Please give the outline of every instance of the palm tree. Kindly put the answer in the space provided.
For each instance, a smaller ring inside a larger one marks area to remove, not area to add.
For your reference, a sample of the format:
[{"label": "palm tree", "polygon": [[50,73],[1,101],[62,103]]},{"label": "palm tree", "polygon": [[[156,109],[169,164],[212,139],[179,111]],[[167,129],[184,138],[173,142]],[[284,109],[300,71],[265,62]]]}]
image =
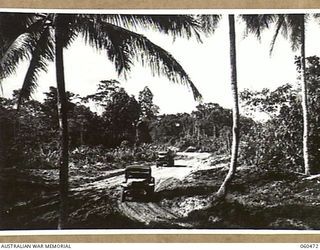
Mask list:
[{"label": "palm tree", "polygon": [[232,15],[228,15],[229,25],[229,34],[230,58],[231,80],[231,91],[233,99],[232,115],[233,117],[232,138],[232,143],[231,160],[229,170],[227,175],[225,179],[219,189],[217,193],[217,198],[221,198],[226,196],[229,185],[233,178],[236,171],[237,165],[238,152],[239,144],[239,106],[238,97],[237,74],[236,50],[236,42],[235,19],[233,13]]},{"label": "palm tree", "polygon": [[114,63],[118,74],[129,72],[134,60],[139,60],[142,64],[150,67],[153,74],[167,76],[173,83],[181,83],[190,87],[195,98],[201,98],[200,93],[180,64],[176,61],[172,55],[152,42],[144,36],[131,30],[141,27],[147,28],[170,35],[189,38],[193,36],[200,40],[198,23],[192,16],[184,15],[162,16],[150,15],[104,15],[82,14],[32,14],[31,23],[26,26],[1,55],[0,67],[1,79],[11,74],[17,67],[19,62],[26,57],[30,59],[30,64],[21,89],[18,106],[33,93],[37,85],[38,76],[41,71],[46,71],[50,61],[55,61],[57,85],[60,107],[61,150],[60,165],[60,206],[58,228],[63,228],[67,222],[68,215],[67,211],[68,189],[68,133],[67,100],[65,87],[63,49],[68,48],[79,34],[83,35],[86,43],[100,50],[105,50],[109,59]]},{"label": "palm tree", "polygon": [[305,175],[310,175],[311,171],[309,161],[309,152],[308,148],[309,142],[309,123],[308,106],[307,95],[308,97],[307,89],[308,91],[305,75],[306,66],[305,57],[305,24],[308,17],[304,14],[276,14],[272,15],[245,15],[244,19],[246,23],[249,32],[254,33],[259,39],[262,30],[269,27],[267,26],[271,23],[275,23],[276,29],[271,43],[270,50],[270,55],[273,50],[278,36],[281,31],[284,37],[290,40],[291,46],[293,51],[299,50],[300,56],[300,60],[299,64],[300,68],[300,80],[302,91],[302,100],[303,122],[303,148],[304,170]]},{"label": "palm tree", "polygon": [[[227,193],[228,188],[236,172],[237,165],[238,161],[238,152],[240,140],[239,121],[239,105],[238,98],[237,75],[236,48],[236,39],[235,18],[233,14],[229,15],[228,14],[229,28],[230,60],[231,78],[231,91],[233,99],[233,104],[232,113],[233,117],[232,140],[232,144],[231,159],[228,173],[217,193],[216,192],[216,197],[220,199],[225,197]],[[251,32],[260,38],[261,32],[266,28],[268,28],[269,23],[273,20],[274,16],[267,14],[265,15],[239,15],[239,19],[240,18],[245,21],[246,25],[246,29],[247,33]],[[202,25],[202,29],[206,34],[210,34],[214,33],[221,18],[221,15],[202,15],[198,17]]]},{"label": "palm tree", "polygon": [[[31,47],[31,40],[26,35],[22,36],[22,34],[26,34],[28,32],[33,32],[38,22],[33,14],[22,14],[10,13],[6,12],[4,13],[0,13],[0,63],[1,67],[0,74],[0,80],[5,78],[14,73],[18,63],[24,59],[28,59],[28,54],[26,54],[24,48],[28,47],[29,42]],[[11,51],[11,54],[6,52]]]},{"label": "palm tree", "polygon": [[64,30],[68,28],[67,23],[62,16],[56,14],[54,18],[55,32],[55,63],[56,71],[57,87],[60,106],[60,114],[61,142],[62,148],[60,162],[60,170],[59,174],[60,186],[60,194],[61,198],[60,207],[60,215],[58,224],[58,228],[61,229],[67,221],[68,217],[67,216],[68,187],[68,161],[69,157],[68,152],[69,147],[68,134],[67,101],[65,86],[64,69],[63,50],[66,39]]},{"label": "palm tree", "polygon": [[[34,15],[26,13],[22,14],[21,13],[18,17],[15,13],[5,12],[0,14],[0,55],[4,55],[0,57],[0,64],[6,63],[4,59],[3,61],[3,57],[7,58],[11,56],[5,53],[9,48],[16,51],[15,55],[18,59],[19,57],[24,58],[25,54],[20,54],[17,47],[17,43],[13,42],[15,41],[19,42],[19,36],[23,33],[27,31],[32,31],[35,26],[30,24],[34,23]],[[15,72],[15,68],[16,64],[4,64],[5,70],[0,70],[0,80],[6,77]],[[5,163],[4,160],[5,150],[4,148],[5,146],[0,137],[0,162],[0,167],[4,167]],[[17,121],[14,119],[13,130],[15,135],[17,125]],[[0,81],[0,87],[2,95],[3,93],[2,86]],[[0,133],[0,136],[4,135]]]},{"label": "palm tree", "polygon": [[[237,74],[236,49],[236,40],[235,17],[232,13],[228,15],[229,31],[230,60],[231,86],[231,91],[233,99],[233,103],[232,114],[233,118],[232,137],[233,138],[232,143],[231,159],[228,173],[219,189],[216,194],[216,196],[219,200],[226,196],[228,188],[233,178],[236,171],[238,158],[239,140],[240,131],[239,130],[239,106],[238,97]],[[206,34],[210,34],[214,33],[221,18],[221,15],[201,15],[198,17],[202,25],[202,29]]]},{"label": "palm tree", "polygon": [[286,37],[289,32],[290,34],[290,40],[291,46],[294,51],[299,50],[300,56],[300,66],[301,64],[300,73],[300,81],[302,90],[302,100],[303,122],[303,151],[304,167],[304,171],[305,175],[310,175],[309,152],[308,145],[309,147],[309,120],[308,113],[307,90],[307,84],[305,76],[306,65],[305,56],[305,30],[306,14],[283,14],[277,16],[276,31],[272,43],[271,51],[276,40],[278,33],[282,28],[282,32]]}]

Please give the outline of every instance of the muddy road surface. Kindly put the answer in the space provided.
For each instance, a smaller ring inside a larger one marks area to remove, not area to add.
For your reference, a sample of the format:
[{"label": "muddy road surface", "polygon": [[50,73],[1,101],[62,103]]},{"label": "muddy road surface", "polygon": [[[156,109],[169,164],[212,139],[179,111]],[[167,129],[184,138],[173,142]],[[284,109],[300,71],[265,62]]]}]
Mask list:
[{"label": "muddy road surface", "polygon": [[[133,199],[129,199],[124,202],[120,201],[122,191],[121,184],[124,180],[124,168],[116,169],[103,163],[95,163],[94,165],[70,166],[69,219],[72,228],[128,228],[175,228],[188,228],[193,227],[180,220],[190,212],[201,207],[203,202],[193,195],[187,187],[182,194],[178,192],[184,187],[186,180],[193,180],[193,186],[199,185],[192,177],[203,170],[222,168],[227,164],[216,162],[215,157],[208,153],[177,153],[174,167],[158,167],[149,163],[140,163],[151,166],[152,175],[155,179],[155,193],[152,199],[142,197]],[[2,190],[7,190],[7,194],[0,195],[0,199],[3,205],[0,212],[0,227],[9,229],[38,228],[54,229],[57,223],[59,203],[59,174],[58,169],[28,169],[20,171],[2,173],[1,177],[4,183],[8,183]]]},{"label": "muddy road surface", "polygon": [[[71,189],[74,194],[79,193],[85,193],[86,191],[95,190],[95,192],[99,192],[99,190],[107,195],[111,195],[116,198],[114,205],[119,213],[131,220],[144,224],[147,226],[160,224],[165,225],[171,225],[175,227],[186,228],[193,227],[187,224],[178,222],[178,218],[182,216],[169,206],[168,206],[160,201],[165,198],[166,191],[171,189],[192,173],[199,170],[203,170],[213,168],[219,168],[223,165],[211,165],[211,154],[207,153],[177,153],[174,167],[157,167],[154,165],[151,166],[152,171],[152,175],[155,179],[155,194],[151,201],[149,197],[131,198],[128,201],[122,202],[120,197],[122,191],[121,184],[124,180],[124,169],[106,172],[104,177],[100,177],[99,180],[93,181],[79,187]],[[192,207],[187,210],[193,211]]]}]

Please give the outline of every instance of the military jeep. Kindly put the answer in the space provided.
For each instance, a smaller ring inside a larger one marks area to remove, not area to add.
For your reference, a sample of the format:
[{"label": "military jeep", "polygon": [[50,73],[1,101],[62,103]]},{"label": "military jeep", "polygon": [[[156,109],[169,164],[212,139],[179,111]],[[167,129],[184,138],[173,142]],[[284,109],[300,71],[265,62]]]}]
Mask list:
[{"label": "military jeep", "polygon": [[174,166],[174,155],[173,151],[169,150],[168,151],[164,151],[158,152],[158,153],[156,161],[156,165],[157,167],[164,166],[171,167],[169,166]]},{"label": "military jeep", "polygon": [[122,192],[121,201],[126,201],[127,197],[134,198],[141,197],[150,198],[152,197],[154,193],[155,181],[154,177],[152,177],[151,172],[151,168],[148,166],[134,165],[132,166],[128,166],[125,170],[125,181],[121,184],[122,188]]}]

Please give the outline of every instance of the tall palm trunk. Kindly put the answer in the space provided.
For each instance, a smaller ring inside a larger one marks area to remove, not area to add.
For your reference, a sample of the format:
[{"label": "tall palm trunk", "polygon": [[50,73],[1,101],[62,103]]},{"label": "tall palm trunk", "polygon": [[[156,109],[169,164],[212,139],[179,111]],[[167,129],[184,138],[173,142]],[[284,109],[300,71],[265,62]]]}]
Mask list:
[{"label": "tall palm trunk", "polygon": [[4,129],[3,123],[4,122],[0,121],[0,172],[1,170],[1,169],[5,167],[6,150],[7,145],[6,144],[4,137],[4,131],[3,133]]},{"label": "tall palm trunk", "polygon": [[235,24],[234,15],[229,15],[229,27],[230,49],[230,56],[231,78],[231,88],[233,99],[233,110],[232,108],[233,116],[233,136],[232,147],[231,160],[230,164],[229,171],[224,181],[216,194],[218,198],[223,198],[227,195],[227,190],[231,182],[236,171],[239,143],[239,112],[238,97],[237,80],[236,47],[236,41]]},{"label": "tall palm trunk", "polygon": [[301,59],[301,78],[302,96],[302,100],[303,122],[303,151],[304,167],[305,173],[306,175],[310,175],[309,154],[308,146],[309,142],[309,135],[308,137],[309,131],[309,125],[308,110],[308,106],[307,95],[308,97],[307,88],[307,84],[305,74],[306,69],[305,52],[305,16],[303,13],[301,16],[301,41],[300,45]]},{"label": "tall palm trunk", "polygon": [[60,170],[59,175],[60,197],[60,207],[59,214],[58,229],[64,228],[67,223],[68,217],[67,207],[68,195],[68,149],[69,145],[68,138],[68,131],[67,108],[67,100],[65,88],[64,70],[63,51],[63,21],[61,15],[56,15],[55,20],[55,25],[56,61],[56,75],[58,95],[59,100],[60,104],[60,121],[61,143]]}]

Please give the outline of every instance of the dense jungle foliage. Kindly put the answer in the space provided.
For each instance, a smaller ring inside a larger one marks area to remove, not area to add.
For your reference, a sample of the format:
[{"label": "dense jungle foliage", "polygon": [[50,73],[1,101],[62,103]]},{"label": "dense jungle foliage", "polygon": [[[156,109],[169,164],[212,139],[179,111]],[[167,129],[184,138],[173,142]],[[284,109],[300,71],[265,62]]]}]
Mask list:
[{"label": "dense jungle foliage", "polygon": [[[121,162],[146,161],[154,160],[156,151],[171,146],[183,151],[191,147],[203,152],[210,152],[218,154],[230,154],[232,118],[230,109],[226,109],[215,103],[203,103],[198,105],[196,110],[191,113],[167,114],[159,114],[159,109],[153,102],[153,95],[149,88],[145,87],[139,94],[138,98],[128,94],[118,81],[113,80],[99,82],[96,93],[84,97],[68,92],[70,143],[71,160],[84,164],[90,162]],[[266,89],[259,91],[243,90],[240,95],[242,107],[241,126],[240,163],[243,164],[301,172],[303,163],[302,154],[302,119],[300,87],[287,83],[274,90]],[[42,102],[34,100],[26,101],[18,112],[15,106],[19,91],[14,91],[12,98],[1,98],[0,112],[1,166],[23,168],[56,168],[59,154],[58,150],[59,126],[57,103],[57,89],[51,86]],[[320,75],[320,59],[316,56],[307,58],[307,75],[310,116],[310,143],[309,147],[313,172],[319,171],[317,161],[320,156],[320,130],[318,125],[320,117],[320,94],[318,86]],[[102,112],[93,112],[91,107],[97,107]],[[266,115],[268,119],[257,119]]]}]

